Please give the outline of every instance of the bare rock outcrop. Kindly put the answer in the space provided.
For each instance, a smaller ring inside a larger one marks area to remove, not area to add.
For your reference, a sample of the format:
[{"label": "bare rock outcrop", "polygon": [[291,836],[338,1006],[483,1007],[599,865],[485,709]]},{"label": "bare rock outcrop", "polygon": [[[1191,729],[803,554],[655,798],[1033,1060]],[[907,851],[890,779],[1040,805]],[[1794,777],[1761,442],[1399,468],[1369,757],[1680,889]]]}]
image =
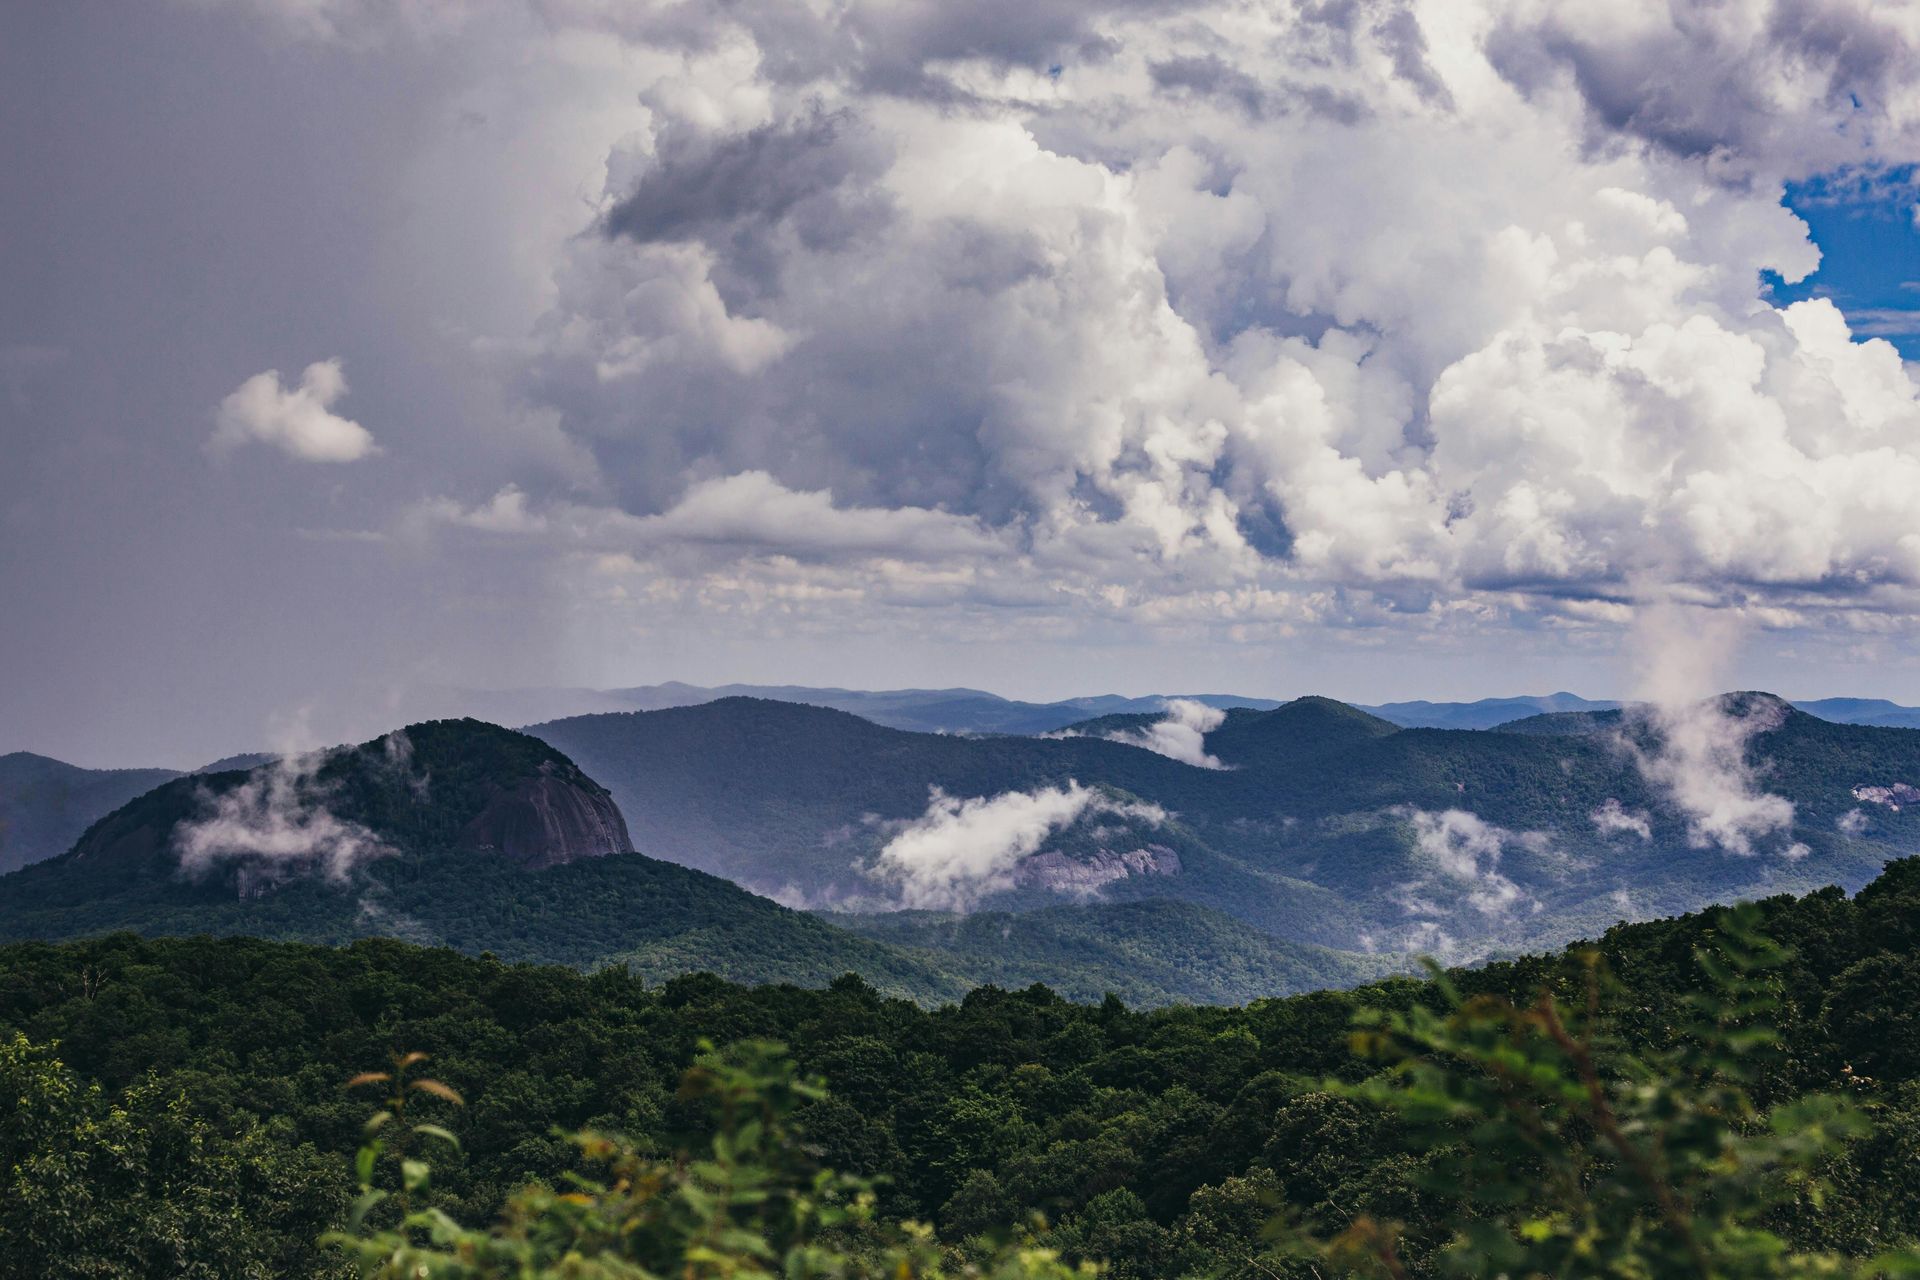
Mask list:
[{"label": "bare rock outcrop", "polygon": [[608,793],[562,779],[549,763],[539,773],[495,794],[462,831],[460,843],[465,849],[495,851],[529,869],[539,869],[596,857],[635,852],[624,819]]}]

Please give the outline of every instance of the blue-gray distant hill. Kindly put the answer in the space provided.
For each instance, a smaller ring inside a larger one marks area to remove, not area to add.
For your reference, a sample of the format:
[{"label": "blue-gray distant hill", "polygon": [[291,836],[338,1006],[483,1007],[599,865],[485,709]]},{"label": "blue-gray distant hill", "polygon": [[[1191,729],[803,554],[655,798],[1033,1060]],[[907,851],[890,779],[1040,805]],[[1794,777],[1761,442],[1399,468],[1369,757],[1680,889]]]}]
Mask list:
[{"label": "blue-gray distant hill", "polygon": [[63,853],[94,820],[141,794],[178,776],[178,771],[163,769],[88,769],[25,751],[0,756],[0,874]]},{"label": "blue-gray distant hill", "polygon": [[1589,934],[1621,918],[1644,917],[1760,893],[1865,883],[1888,858],[1920,850],[1920,816],[1911,807],[1856,799],[1854,787],[1920,786],[1920,731],[1829,723],[1759,693],[1728,704],[1760,718],[1747,750],[1758,781],[1796,806],[1791,828],[1766,834],[1748,857],[1704,844],[1664,791],[1650,785],[1618,740],[1618,711],[1556,713],[1498,732],[1403,728],[1333,700],[1306,697],[1270,710],[1232,709],[1203,742],[1221,768],[1205,768],[1097,735],[1151,724],[1155,717],[1096,718],[1080,737],[965,737],[904,732],[830,709],[748,698],[654,712],[587,716],[531,727],[609,786],[642,847],[791,902],[837,909],[900,905],[878,859],[903,830],[938,828],[951,836],[967,801],[977,808],[1080,786],[1112,799],[1057,827],[989,883],[977,905],[990,911],[1173,898],[1204,905],[1279,937],[1345,950],[1427,948],[1465,955]]},{"label": "blue-gray distant hill", "polygon": [[1362,708],[1401,727],[1415,728],[1489,729],[1523,718],[1544,714],[1594,711],[1618,708],[1618,702],[1589,700],[1571,693],[1562,692],[1548,695],[1488,698],[1469,702],[1406,701],[1367,706]]},{"label": "blue-gray distant hill", "polygon": [[870,691],[803,686],[730,684],[711,688],[671,682],[659,685],[603,691],[605,696],[639,710],[661,710],[700,705],[728,698],[744,697],[828,708],[847,712],[887,727],[920,732],[1029,735],[1056,731],[1070,724],[1100,715],[1162,712],[1170,697],[1183,697],[1217,707],[1250,707],[1271,710],[1280,700],[1222,694],[1127,696],[1093,695],[1043,703],[1019,701],[971,688]]}]

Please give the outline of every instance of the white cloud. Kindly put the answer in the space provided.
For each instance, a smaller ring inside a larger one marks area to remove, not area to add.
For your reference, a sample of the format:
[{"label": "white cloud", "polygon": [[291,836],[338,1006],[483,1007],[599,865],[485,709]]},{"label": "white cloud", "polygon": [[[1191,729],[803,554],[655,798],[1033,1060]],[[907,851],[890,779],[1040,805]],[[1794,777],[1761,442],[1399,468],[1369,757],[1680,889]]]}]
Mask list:
[{"label": "white cloud", "polygon": [[226,452],[248,442],[268,443],[301,460],[320,462],[353,462],[378,451],[371,433],[360,424],[330,412],[330,406],[348,391],[341,361],[332,359],[309,364],[296,387],[284,387],[277,369],[252,376],[220,403],[209,447],[216,452]]},{"label": "white cloud", "polygon": [[[1901,322],[1890,313],[1848,319],[1825,300],[1776,308],[1758,289],[1763,271],[1801,280],[1820,254],[1779,198],[1785,182],[1844,169],[1887,170],[1920,160],[1920,19],[1868,0],[1633,0],[1588,7],[1535,0],[1248,6],[1049,1],[966,10],[884,3],[609,6],[590,0],[541,0],[539,60],[592,44],[632,87],[590,122],[600,153],[576,175],[593,206],[541,271],[552,305],[524,342],[500,345],[503,374],[536,417],[596,460],[591,506],[522,499],[519,509],[447,508],[442,520],[624,555],[690,598],[851,626],[876,608],[1021,609],[1020,622],[1122,618],[1133,628],[1495,627],[1526,617],[1573,629],[1612,624],[1642,584],[1682,588],[1711,605],[1789,611],[1845,629],[1920,610],[1920,398],[1894,348],[1855,338]],[[518,22],[465,21],[447,0],[247,0],[299,34],[344,42],[511,38],[534,50]],[[940,565],[947,578],[874,586],[881,558]]]},{"label": "white cloud", "polygon": [[484,532],[512,534],[538,534],[549,528],[546,516],[529,508],[526,494],[516,485],[508,484],[497,491],[488,502],[467,508],[453,499],[442,497],[426,500],[417,513],[432,522],[480,530]]},{"label": "white cloud", "polygon": [[1645,700],[1629,708],[1625,745],[1648,782],[1661,789],[1688,820],[1688,842],[1697,847],[1717,846],[1731,854],[1751,856],[1756,838],[1791,829],[1796,809],[1789,800],[1761,789],[1755,765],[1747,758],[1750,739],[1778,727],[1788,712],[1786,705],[1764,697],[1743,703],[1720,698],[1715,692],[1740,638],[1737,618],[1660,601],[1639,610],[1632,637],[1642,665],[1639,694]]},{"label": "white cloud", "polygon": [[985,896],[1014,887],[1019,865],[1054,835],[1089,813],[1110,814],[1156,826],[1167,820],[1164,810],[1149,804],[1118,801],[1100,791],[1069,781],[1067,785],[977,798],[959,798],[933,787],[926,812],[893,835],[865,871],[870,877],[894,888],[903,907],[969,911]]},{"label": "white cloud", "polygon": [[[316,779],[326,753],[289,754],[253,771],[244,783],[220,794],[203,797],[203,813],[176,826],[171,839],[183,873],[197,877],[224,863],[239,863],[244,877],[272,879],[319,870],[332,880],[344,883],[359,864],[392,851],[372,832],[360,824],[338,817],[328,808],[325,786]],[[390,755],[396,746],[390,737],[387,744]]]},{"label": "white cloud", "polygon": [[1862,809],[1855,807],[1840,816],[1836,821],[1836,828],[1842,833],[1849,836],[1857,836],[1864,832],[1870,824],[1867,815]]},{"label": "white cloud", "polygon": [[1006,547],[974,520],[930,509],[838,506],[830,492],[790,490],[764,472],[757,471],[692,483],[673,505],[657,515],[637,516],[615,507],[563,501],[538,509],[516,485],[504,486],[486,503],[469,507],[447,497],[428,499],[409,512],[412,520],[497,533],[549,536],[562,549],[620,554],[705,550],[725,558],[764,555],[862,563],[876,559],[928,562],[972,558]]},{"label": "white cloud", "polygon": [[684,542],[831,554],[880,554],[924,558],[990,553],[996,543],[972,521],[935,510],[836,506],[829,491],[792,491],[761,470],[696,483],[666,512],[621,523],[640,542]]},{"label": "white cloud", "polygon": [[[1545,838],[1538,833],[1516,833],[1485,821],[1472,812],[1458,809],[1432,812],[1415,809],[1406,813],[1413,826],[1416,848],[1448,879],[1465,888],[1466,902],[1485,916],[1502,916],[1533,901],[1532,896],[1498,870],[1504,848],[1511,843],[1521,843],[1530,848],[1545,849]],[[1436,907],[1417,898],[1421,885],[1408,886],[1408,901],[1431,913]]]},{"label": "white cloud", "polygon": [[1652,834],[1648,816],[1643,812],[1632,812],[1625,809],[1617,798],[1610,797],[1588,815],[1590,820],[1603,837],[1627,832],[1634,834],[1644,841],[1651,840]]},{"label": "white cloud", "polygon": [[[1797,279],[1818,261],[1803,225],[1778,206],[1782,178],[1919,151],[1913,24],[1859,5],[1833,5],[1827,25],[1761,22],[1762,5],[1638,6],[1600,23],[1551,5],[1489,0],[1469,6],[1387,6],[1373,21],[1336,10],[1074,6],[997,31],[964,16],[938,26],[862,4],[801,16],[752,4],[698,17],[708,38],[681,46],[683,27],[636,18],[614,26],[636,45],[686,47],[686,59],[641,86],[650,124],[610,156],[603,234],[570,247],[527,385],[602,460],[625,508],[660,533],[753,552],[936,538],[951,555],[1020,560],[1000,569],[1066,601],[1120,591],[1137,618],[1215,592],[1260,591],[1304,612],[1329,584],[1342,593],[1332,617],[1364,615],[1376,591],[1404,618],[1467,596],[1572,617],[1562,599],[1617,600],[1630,579],[1692,584],[1723,602],[1770,594],[1814,608],[1880,584],[1920,586],[1920,531],[1904,498],[1920,480],[1920,400],[1892,348],[1857,342],[1829,302],[1766,307],[1754,286],[1763,267]],[[1862,60],[1840,32],[1878,41],[1882,56]],[[1679,57],[1713,75],[1653,75]]]},{"label": "white cloud", "polygon": [[1143,748],[1184,763],[1207,769],[1224,769],[1226,765],[1205,750],[1204,736],[1224,722],[1226,712],[1191,699],[1168,699],[1165,718],[1136,730],[1126,730],[1103,735],[1110,740]]}]

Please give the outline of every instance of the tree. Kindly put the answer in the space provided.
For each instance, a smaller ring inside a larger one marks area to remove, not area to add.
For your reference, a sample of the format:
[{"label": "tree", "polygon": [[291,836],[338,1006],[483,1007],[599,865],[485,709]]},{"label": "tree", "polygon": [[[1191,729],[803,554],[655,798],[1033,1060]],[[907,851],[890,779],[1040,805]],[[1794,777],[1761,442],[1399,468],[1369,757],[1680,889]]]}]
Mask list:
[{"label": "tree", "polygon": [[1813,1092],[1764,1111],[1752,1099],[1777,1061],[1778,1036],[1772,1022],[1785,952],[1759,932],[1754,908],[1724,912],[1714,944],[1699,951],[1705,990],[1686,998],[1691,1023],[1672,1047],[1635,1052],[1618,1040],[1607,1016],[1609,985],[1596,955],[1589,955],[1584,1008],[1569,1010],[1546,990],[1530,1005],[1491,995],[1466,998],[1435,970],[1447,1003],[1440,1013],[1419,1006],[1366,1019],[1358,1040],[1388,1063],[1388,1071],[1346,1091],[1398,1115],[1430,1156],[1425,1187],[1445,1200],[1446,1236],[1428,1258],[1413,1250],[1403,1225],[1362,1214],[1330,1243],[1293,1242],[1356,1274],[1406,1277],[1426,1268],[1459,1276],[1753,1278],[1920,1273],[1920,1255],[1902,1253],[1865,1261],[1795,1248],[1772,1228],[1796,1203],[1821,1199],[1825,1163],[1868,1128],[1861,1110],[1841,1096]]},{"label": "tree", "polygon": [[298,1246],[334,1221],[344,1203],[347,1182],[336,1162],[249,1123],[233,1136],[224,1135],[193,1113],[183,1096],[148,1080],[111,1103],[97,1086],[82,1086],[54,1054],[17,1034],[0,1044],[0,1278],[26,1280],[120,1276],[267,1278],[319,1274],[312,1251]]},{"label": "tree", "polygon": [[[497,1227],[471,1230],[426,1201],[432,1171],[424,1159],[402,1159],[399,1193],[373,1185],[383,1141],[371,1135],[359,1158],[363,1189],[353,1229],[330,1237],[369,1278],[424,1280],[650,1280],[671,1275],[686,1280],[829,1277],[899,1280],[1071,1280],[1098,1275],[1093,1266],[1068,1267],[1052,1251],[1027,1244],[1006,1245],[976,1264],[940,1247],[926,1226],[882,1223],[875,1215],[872,1187],[862,1180],[814,1167],[802,1137],[804,1105],[825,1096],[817,1081],[801,1076],[778,1044],[747,1041],[720,1052],[708,1047],[684,1081],[683,1093],[705,1100],[718,1114],[710,1149],[692,1159],[657,1159],[616,1137],[582,1131],[571,1139],[598,1177],[575,1176],[565,1193],[537,1184],[515,1193]],[[408,1063],[377,1079],[395,1086],[375,1129],[419,1133],[406,1117]],[[398,1220],[382,1228],[366,1228],[372,1210],[388,1202],[401,1203]],[[426,1133],[450,1141],[438,1128]]]}]

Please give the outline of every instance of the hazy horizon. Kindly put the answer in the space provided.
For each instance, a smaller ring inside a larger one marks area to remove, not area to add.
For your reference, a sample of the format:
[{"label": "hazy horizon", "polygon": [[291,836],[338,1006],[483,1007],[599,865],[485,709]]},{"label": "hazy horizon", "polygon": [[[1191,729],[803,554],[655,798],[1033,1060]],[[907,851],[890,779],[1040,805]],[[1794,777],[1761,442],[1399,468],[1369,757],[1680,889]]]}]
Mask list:
[{"label": "hazy horizon", "polygon": [[[110,750],[100,753],[50,751],[45,745],[0,740],[0,756],[20,750],[88,768],[105,769],[153,767],[192,770],[227,756],[263,751],[298,751],[360,742],[419,720],[468,715],[516,728],[542,721],[619,710],[643,710],[648,708],[594,704],[589,700],[625,691],[677,684],[705,691],[730,687],[811,689],[857,694],[967,690],[1017,702],[1043,705],[1106,697],[1145,698],[1193,696],[1241,697],[1283,702],[1305,696],[1327,696],[1352,705],[1372,707],[1423,702],[1445,705],[1569,695],[1593,702],[1632,701],[1617,695],[1565,689],[1512,690],[1459,698],[1383,698],[1306,688],[1269,694],[1239,688],[1188,686],[1129,690],[1099,689],[1023,698],[978,685],[934,684],[886,688],[776,681],[734,680],[709,683],[663,680],[604,686],[528,686],[487,689],[446,686],[414,689],[409,696],[395,696],[386,719],[332,718],[313,714],[277,721],[255,738],[237,737],[214,746],[180,747],[141,757]],[[1753,687],[1799,704],[1833,698],[1881,699],[1878,693],[1796,693]],[[1722,693],[1748,687],[1729,685]],[[501,714],[507,708],[520,714]]]}]

